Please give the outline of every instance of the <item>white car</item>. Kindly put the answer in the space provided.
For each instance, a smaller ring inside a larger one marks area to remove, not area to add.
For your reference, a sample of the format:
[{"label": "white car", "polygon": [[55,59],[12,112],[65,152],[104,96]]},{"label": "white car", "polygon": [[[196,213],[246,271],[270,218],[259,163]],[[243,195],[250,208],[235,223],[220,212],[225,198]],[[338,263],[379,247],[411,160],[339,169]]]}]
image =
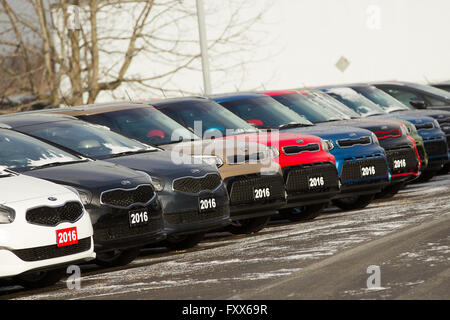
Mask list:
[{"label": "white car", "polygon": [[89,214],[87,214],[76,193],[68,188],[35,178],[17,174],[0,166],[0,278],[13,278],[19,284],[25,287],[35,288],[50,285],[60,280],[67,266],[95,259],[93,239],[93,230]]}]

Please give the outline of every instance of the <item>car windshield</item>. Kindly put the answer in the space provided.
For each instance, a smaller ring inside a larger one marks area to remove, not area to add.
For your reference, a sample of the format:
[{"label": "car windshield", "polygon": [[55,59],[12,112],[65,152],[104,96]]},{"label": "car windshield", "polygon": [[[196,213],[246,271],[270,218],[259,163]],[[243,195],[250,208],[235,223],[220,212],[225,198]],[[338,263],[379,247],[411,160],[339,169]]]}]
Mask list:
[{"label": "car windshield", "polygon": [[70,120],[66,121],[50,122],[30,126],[21,127],[20,131],[39,138],[46,140],[64,147],[90,158],[99,159],[104,159],[116,156],[144,152],[156,151],[157,149],[140,143],[111,131],[106,127],[92,124],[77,120]]},{"label": "car windshield", "polygon": [[295,112],[305,117],[305,118],[313,123],[317,123],[334,121],[343,120],[349,119],[349,117],[331,108],[325,106],[324,103],[320,103],[317,99],[316,101],[313,96],[307,93],[303,93],[301,94],[282,94],[273,96],[271,97],[284,105],[288,107]]},{"label": "car windshield", "polygon": [[330,89],[326,89],[325,92],[337,100],[353,110],[360,115],[364,117],[368,117],[374,115],[382,115],[387,113],[382,108],[352,89],[348,88],[334,88]]},{"label": "car windshield", "polygon": [[353,110],[329,95],[319,90],[314,90],[308,89],[309,97],[318,103],[323,105],[328,108],[331,108],[340,113],[344,116],[348,117],[350,119],[361,118],[361,116]]},{"label": "car windshield", "polygon": [[129,109],[77,117],[88,122],[103,125],[108,127],[112,130],[131,138],[147,144],[159,146],[183,141],[188,141],[199,140],[200,138],[166,115],[152,107],[146,107],[142,108]]},{"label": "car windshield", "polygon": [[200,100],[190,101],[190,100],[165,104],[161,111],[183,124],[189,129],[199,136],[208,139],[208,138],[225,136],[246,133],[257,132],[258,130],[254,127],[238,117],[234,114],[213,101],[204,99],[205,100]]},{"label": "car windshield", "polygon": [[23,172],[44,167],[58,165],[67,164],[86,160],[59,149],[41,141],[23,134],[9,130],[0,130],[0,166],[19,172]]},{"label": "car windshield", "polygon": [[419,84],[414,83],[412,86],[423,91],[434,95],[439,96],[448,100],[450,100],[450,94],[448,91],[438,88],[431,86]]},{"label": "car windshield", "polygon": [[367,86],[365,87],[358,87],[354,89],[356,91],[361,94],[368,99],[375,103],[389,113],[399,111],[405,110],[409,110],[409,108],[399,101],[390,95],[381,90],[376,88],[372,86]]},{"label": "car windshield", "polygon": [[296,127],[312,126],[314,124],[294,111],[268,96],[262,96],[260,97],[245,98],[241,99],[221,102],[222,105],[246,121],[253,124],[262,129],[282,129]]}]

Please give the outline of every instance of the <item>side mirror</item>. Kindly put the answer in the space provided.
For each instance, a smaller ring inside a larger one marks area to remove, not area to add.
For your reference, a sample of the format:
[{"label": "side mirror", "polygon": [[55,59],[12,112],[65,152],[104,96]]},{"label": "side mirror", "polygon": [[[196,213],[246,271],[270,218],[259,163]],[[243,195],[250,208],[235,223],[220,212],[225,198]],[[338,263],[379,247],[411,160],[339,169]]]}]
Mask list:
[{"label": "side mirror", "polygon": [[412,98],[414,99],[410,99],[409,104],[410,102],[410,105],[417,109],[426,109],[427,107],[427,106],[426,102],[420,99],[416,99]]}]

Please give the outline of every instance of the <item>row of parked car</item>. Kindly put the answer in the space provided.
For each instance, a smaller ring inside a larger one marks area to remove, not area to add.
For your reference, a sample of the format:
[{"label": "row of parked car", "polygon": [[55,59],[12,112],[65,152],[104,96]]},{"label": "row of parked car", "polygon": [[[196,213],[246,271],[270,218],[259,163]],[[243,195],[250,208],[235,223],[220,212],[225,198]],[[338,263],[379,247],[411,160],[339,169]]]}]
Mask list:
[{"label": "row of parked car", "polygon": [[[449,93],[439,89],[413,84],[393,82],[389,83],[342,85],[289,90],[222,94],[205,97],[186,97],[151,101],[125,102],[68,107],[2,115],[0,119],[0,263],[0,278],[11,278],[24,287],[39,287],[55,283],[63,276],[66,265],[90,261],[102,266],[123,266],[134,260],[145,247],[163,246],[175,250],[191,248],[201,241],[206,232],[221,230],[237,234],[257,233],[272,219],[303,221],[314,219],[330,204],[344,210],[362,209],[376,198],[392,197],[408,183],[424,181],[449,170],[450,111]],[[407,92],[422,89],[422,95]],[[434,94],[446,100],[441,104]]]}]

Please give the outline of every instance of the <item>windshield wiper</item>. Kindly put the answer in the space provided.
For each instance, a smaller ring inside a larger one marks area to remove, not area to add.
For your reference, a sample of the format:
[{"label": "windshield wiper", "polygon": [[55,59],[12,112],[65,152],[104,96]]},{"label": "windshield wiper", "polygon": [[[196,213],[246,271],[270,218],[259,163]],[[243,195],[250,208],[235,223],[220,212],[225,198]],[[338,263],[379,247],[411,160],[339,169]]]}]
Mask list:
[{"label": "windshield wiper", "polygon": [[279,126],[279,129],[283,129],[296,128],[307,127],[314,126],[314,124],[297,123],[287,123],[289,124],[284,124]]},{"label": "windshield wiper", "polygon": [[59,166],[66,165],[83,162],[90,161],[87,159],[83,159],[79,160],[73,161],[60,162],[56,162],[48,163],[43,165],[35,166],[31,167],[30,170],[42,169],[47,168]]},{"label": "windshield wiper", "polygon": [[155,148],[156,149],[144,149],[131,151],[127,151],[114,154],[108,156],[105,158],[112,158],[124,156],[136,154],[148,153],[153,152],[159,151],[159,150]]}]

